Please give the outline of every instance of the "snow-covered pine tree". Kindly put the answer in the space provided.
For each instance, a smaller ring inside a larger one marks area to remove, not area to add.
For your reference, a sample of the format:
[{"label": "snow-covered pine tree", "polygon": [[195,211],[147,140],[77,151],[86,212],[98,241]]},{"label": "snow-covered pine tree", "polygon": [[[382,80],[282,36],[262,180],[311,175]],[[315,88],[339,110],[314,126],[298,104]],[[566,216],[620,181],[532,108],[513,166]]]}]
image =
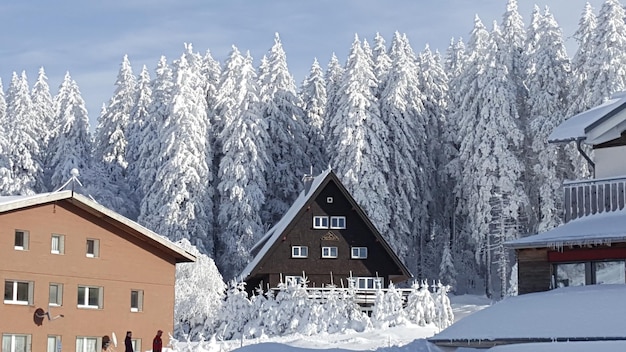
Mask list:
[{"label": "snow-covered pine tree", "polygon": [[342,83],[337,93],[338,103],[335,114],[329,121],[332,133],[329,143],[332,149],[331,163],[336,166],[337,173],[348,190],[353,196],[356,202],[361,205],[379,231],[384,234],[388,231],[390,220],[390,194],[387,182],[390,170],[389,163],[390,151],[388,147],[389,128],[381,118],[379,104],[375,96],[377,84],[372,67],[369,63],[356,35],[347,61]]},{"label": "snow-covered pine tree", "polygon": [[267,127],[259,109],[259,100],[256,82],[256,74],[252,65],[252,59],[249,55],[244,59],[234,46],[225,64],[217,106],[220,113],[223,128],[219,137],[222,147],[222,157],[219,168],[217,189],[219,197],[217,224],[219,230],[218,247],[218,264],[224,276],[228,279],[235,277],[251,259],[249,250],[265,231],[260,214],[264,202],[267,185],[265,177],[270,160],[266,148],[270,142],[267,132]]},{"label": "snow-covered pine tree", "polygon": [[310,70],[309,75],[305,78],[300,91],[300,100],[302,104],[302,109],[304,113],[304,119],[307,125],[307,142],[305,153],[309,156],[312,165],[316,165],[322,167],[328,164],[328,159],[326,155],[325,141],[325,137],[323,132],[325,121],[324,121],[327,103],[326,83],[322,69],[317,60],[315,59]]},{"label": "snow-covered pine tree", "polygon": [[166,118],[162,123],[164,128],[160,136],[162,147],[158,156],[163,161],[156,173],[155,181],[149,191],[151,199],[155,200],[157,216],[149,217],[145,221],[148,227],[172,240],[186,238],[203,253],[210,255],[214,253],[212,196],[211,179],[208,167],[212,161],[212,152],[207,142],[210,125],[206,115],[207,108],[203,88],[200,84],[199,73],[188,64],[186,52],[175,63],[174,84]]},{"label": "snow-covered pine tree", "polygon": [[457,273],[455,268],[451,250],[451,244],[448,237],[448,241],[444,244],[443,251],[441,255],[441,262],[439,268],[439,277],[442,282],[446,285],[448,285],[453,288],[456,287],[456,279]]},{"label": "snow-covered pine tree", "polygon": [[44,191],[43,170],[38,132],[42,122],[34,111],[25,71],[20,75],[14,72],[6,97],[6,122],[5,131],[8,142],[7,155],[11,163],[12,180],[13,184],[10,193],[16,195],[28,195]]},{"label": "snow-covered pine tree", "polygon": [[88,177],[81,177],[83,183],[86,187],[91,184],[95,175],[92,172],[92,152],[93,146],[89,128],[89,119],[83,98],[76,83],[67,71],[54,99],[55,113],[55,118],[60,124],[57,132],[49,143],[51,157],[50,168],[50,184],[54,190],[63,185],[71,176],[70,171],[75,168],[83,175]]},{"label": "snow-covered pine tree", "polygon": [[[328,142],[332,133],[329,121],[335,114],[338,104],[339,95],[338,94],[344,72],[344,70],[335,54],[333,53],[326,69],[325,75],[327,98],[326,114],[324,119],[325,123],[323,133]],[[326,146],[327,146],[326,155],[330,160],[331,150],[327,141]]]},{"label": "snow-covered pine tree", "polygon": [[288,70],[286,56],[277,32],[273,44],[266,57],[266,66],[262,65],[259,70],[259,86],[262,115],[268,125],[268,133],[273,142],[268,147],[268,155],[272,162],[266,170],[268,184],[264,209],[262,214],[264,223],[270,227],[278,221],[284,215],[302,189],[301,177],[309,170],[311,165],[310,160],[306,153],[306,126],[300,100],[297,94],[294,79]]},{"label": "snow-covered pine tree", "polygon": [[577,50],[572,60],[572,66],[573,78],[571,85],[569,101],[570,103],[565,116],[570,117],[596,106],[597,102],[592,101],[592,87],[594,71],[592,65],[595,53],[594,52],[595,44],[594,40],[597,24],[597,19],[590,4],[586,3],[580,19],[578,28],[574,35],[578,45]]},{"label": "snow-covered pine tree", "polygon": [[5,129],[7,125],[7,121],[5,120],[6,114],[6,104],[4,96],[4,91],[1,79],[0,80],[0,196],[9,195],[11,194],[11,190],[13,183],[11,172],[11,163],[8,157],[8,151],[9,147]]},{"label": "snow-covered pine tree", "polygon": [[377,80],[380,84],[378,86],[378,90],[376,93],[376,97],[380,99],[384,86],[383,82],[387,82],[387,76],[392,68],[392,63],[391,59],[387,53],[388,51],[385,40],[381,34],[377,32],[374,39],[374,47],[372,51],[373,55],[374,73]]},{"label": "snow-covered pine tree", "polygon": [[33,104],[34,114],[39,117],[40,124],[36,133],[39,137],[39,149],[41,154],[39,158],[42,161],[44,190],[51,190],[50,179],[50,163],[52,155],[48,146],[50,141],[61,127],[59,122],[55,120],[54,106],[48,83],[48,79],[46,75],[43,67],[41,67],[36,81],[31,92],[31,99]]},{"label": "snow-covered pine tree", "polygon": [[546,231],[560,224],[561,181],[573,177],[572,166],[565,152],[563,145],[547,144],[549,134],[564,120],[565,112],[568,106],[569,89],[571,80],[571,69],[560,28],[547,8],[545,13],[536,17],[536,31],[537,35],[533,37],[534,44],[528,44],[534,48],[529,56],[527,72],[527,80],[526,84],[529,90],[529,98],[527,102],[527,110],[530,114],[531,121],[528,135],[531,139],[531,153],[528,158],[529,167],[532,171],[529,188],[530,194],[531,208],[538,211],[536,225],[531,227],[533,233]]}]

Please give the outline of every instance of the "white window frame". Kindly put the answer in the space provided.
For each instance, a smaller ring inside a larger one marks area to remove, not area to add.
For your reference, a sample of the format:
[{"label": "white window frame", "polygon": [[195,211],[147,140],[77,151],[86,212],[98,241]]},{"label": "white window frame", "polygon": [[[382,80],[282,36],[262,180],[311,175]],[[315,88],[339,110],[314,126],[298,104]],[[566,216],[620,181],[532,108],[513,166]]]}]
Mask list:
[{"label": "white window frame", "polygon": [[[18,280],[4,280],[5,288],[5,296],[7,292],[7,285],[10,285],[12,292],[12,297],[8,298],[4,297],[4,304],[27,305],[31,305],[33,302],[34,282],[30,281]],[[17,286],[20,285],[27,284],[27,295],[26,300],[22,299],[25,297],[18,297],[19,291]]]},{"label": "white window frame", "polygon": [[334,246],[330,246],[326,247],[327,246],[323,247],[322,248],[322,258],[337,258],[338,256],[338,247]]},{"label": "white window frame", "polygon": [[[50,283],[49,286],[49,305],[52,306],[62,306],[63,288],[63,284],[59,283]],[[53,291],[57,291],[55,293],[56,297],[54,299],[53,296]]]},{"label": "white window frame", "polygon": [[64,254],[64,241],[65,237],[64,235],[56,234],[52,234],[51,239],[51,253],[54,254]]},{"label": "white window frame", "polygon": [[47,345],[46,352],[54,352],[61,351],[61,347],[62,345],[61,340],[61,336],[57,335],[48,335],[47,340]]},{"label": "white window frame", "polygon": [[298,285],[306,283],[305,282],[305,278],[301,276],[295,275],[286,275],[285,278],[285,283],[288,284],[292,281],[296,284]]},{"label": "white window frame", "polygon": [[308,246],[292,246],[292,258],[308,258]]},{"label": "white window frame", "polygon": [[[99,257],[99,242],[101,242],[97,239],[92,238],[88,238],[86,241],[86,257],[92,258],[96,258]],[[90,247],[89,243],[93,241],[93,247],[91,251],[90,253]]]},{"label": "white window frame", "polygon": [[367,259],[368,255],[368,248],[366,247],[352,247],[351,250],[351,259]]},{"label": "white window frame", "polygon": [[[101,309],[103,306],[103,288],[98,286],[78,285],[77,296],[77,308],[94,309]],[[93,294],[97,294],[97,305],[90,305],[89,302]],[[80,294],[81,288],[84,290],[82,302],[78,302],[80,299]]]},{"label": "white window frame", "polygon": [[[144,294],[143,290],[139,290],[133,289],[132,291],[131,289],[130,300],[130,311],[133,312],[139,312],[143,311],[143,298]],[[136,294],[136,302],[133,301],[135,300],[133,296],[133,295]]]},{"label": "white window frame", "polygon": [[[2,339],[0,347],[2,347],[2,352],[31,352],[32,346],[32,339],[31,335],[27,334],[22,334],[2,333]],[[16,349],[16,338],[25,338],[24,345],[24,349],[21,351]],[[5,340],[9,338],[9,348],[5,350]]]},{"label": "white window frame", "polygon": [[353,282],[355,286],[355,288],[362,290],[371,290],[382,289],[383,287],[383,279],[379,277],[355,277]]},{"label": "white window frame", "polygon": [[[17,250],[28,250],[29,248],[29,232],[24,230],[15,230],[14,243],[14,249]],[[18,236],[20,237],[22,244],[18,246]]]},{"label": "white window frame", "polygon": [[314,216],[313,219],[313,228],[316,229],[328,229],[329,227],[329,217],[327,216]]},{"label": "white window frame", "polygon": [[327,203],[330,204],[334,202],[334,201],[333,197],[327,197],[326,200]]},{"label": "white window frame", "polygon": [[141,339],[131,339],[131,343],[133,347],[133,351],[141,351]]},{"label": "white window frame", "polygon": [[344,216],[331,216],[330,219],[330,229],[346,229],[346,217]]},{"label": "white window frame", "polygon": [[95,349],[94,351],[99,351],[101,348],[101,337],[85,336],[77,336],[76,339],[76,352],[89,352],[93,351],[88,347],[91,347],[88,345],[92,345],[95,344]]}]

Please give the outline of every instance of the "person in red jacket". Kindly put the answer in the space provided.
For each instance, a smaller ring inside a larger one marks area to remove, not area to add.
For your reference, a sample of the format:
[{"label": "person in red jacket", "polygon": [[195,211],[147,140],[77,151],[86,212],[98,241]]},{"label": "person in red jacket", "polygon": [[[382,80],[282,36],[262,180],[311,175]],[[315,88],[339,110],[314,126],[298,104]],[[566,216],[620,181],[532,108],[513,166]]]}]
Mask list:
[{"label": "person in red jacket", "polygon": [[153,344],[152,351],[155,352],[162,352],[162,341],[161,337],[162,333],[162,330],[158,330],[156,335],[153,340]]}]

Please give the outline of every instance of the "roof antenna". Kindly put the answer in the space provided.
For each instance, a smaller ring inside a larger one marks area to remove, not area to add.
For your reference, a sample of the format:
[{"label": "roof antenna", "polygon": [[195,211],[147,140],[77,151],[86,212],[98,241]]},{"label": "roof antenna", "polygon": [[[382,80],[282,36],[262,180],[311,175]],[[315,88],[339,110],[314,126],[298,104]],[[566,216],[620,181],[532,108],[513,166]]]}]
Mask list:
[{"label": "roof antenna", "polygon": [[72,168],[70,172],[71,176],[69,180],[63,184],[60,188],[55,191],[54,193],[58,192],[62,190],[71,182],[71,191],[72,197],[74,194],[74,189],[75,183],[77,183],[82,187],[83,187],[82,183],[78,180],[79,172],[80,171],[76,168]]}]

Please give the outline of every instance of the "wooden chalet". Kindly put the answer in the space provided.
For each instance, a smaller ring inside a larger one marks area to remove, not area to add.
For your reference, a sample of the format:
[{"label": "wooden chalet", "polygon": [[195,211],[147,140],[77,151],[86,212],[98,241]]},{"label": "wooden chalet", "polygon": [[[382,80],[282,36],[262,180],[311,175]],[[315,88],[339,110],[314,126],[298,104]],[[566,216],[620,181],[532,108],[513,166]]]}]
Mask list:
[{"label": "wooden chalet", "polygon": [[[575,142],[581,155],[587,160],[595,176],[591,179],[564,182],[563,191],[564,224],[547,232],[512,241],[507,244],[516,250],[518,265],[518,286],[520,294],[548,290],[556,287],[593,284],[626,283],[626,206],[626,92],[614,95],[611,99],[599,106],[572,117],[565,121],[553,131],[549,138],[550,143]],[[593,157],[587,154],[582,144],[593,147]]]},{"label": "wooden chalet", "polygon": [[390,282],[402,282],[412,277],[412,275],[345,188],[332,170],[328,169],[316,177],[304,176],[304,189],[291,207],[281,220],[265,234],[252,250],[254,258],[243,271],[240,277],[246,282],[249,293],[259,286],[265,289],[277,287],[279,283],[289,280],[299,281],[306,277],[309,287],[325,287],[332,284],[338,287],[353,287],[364,290],[388,287]]}]

